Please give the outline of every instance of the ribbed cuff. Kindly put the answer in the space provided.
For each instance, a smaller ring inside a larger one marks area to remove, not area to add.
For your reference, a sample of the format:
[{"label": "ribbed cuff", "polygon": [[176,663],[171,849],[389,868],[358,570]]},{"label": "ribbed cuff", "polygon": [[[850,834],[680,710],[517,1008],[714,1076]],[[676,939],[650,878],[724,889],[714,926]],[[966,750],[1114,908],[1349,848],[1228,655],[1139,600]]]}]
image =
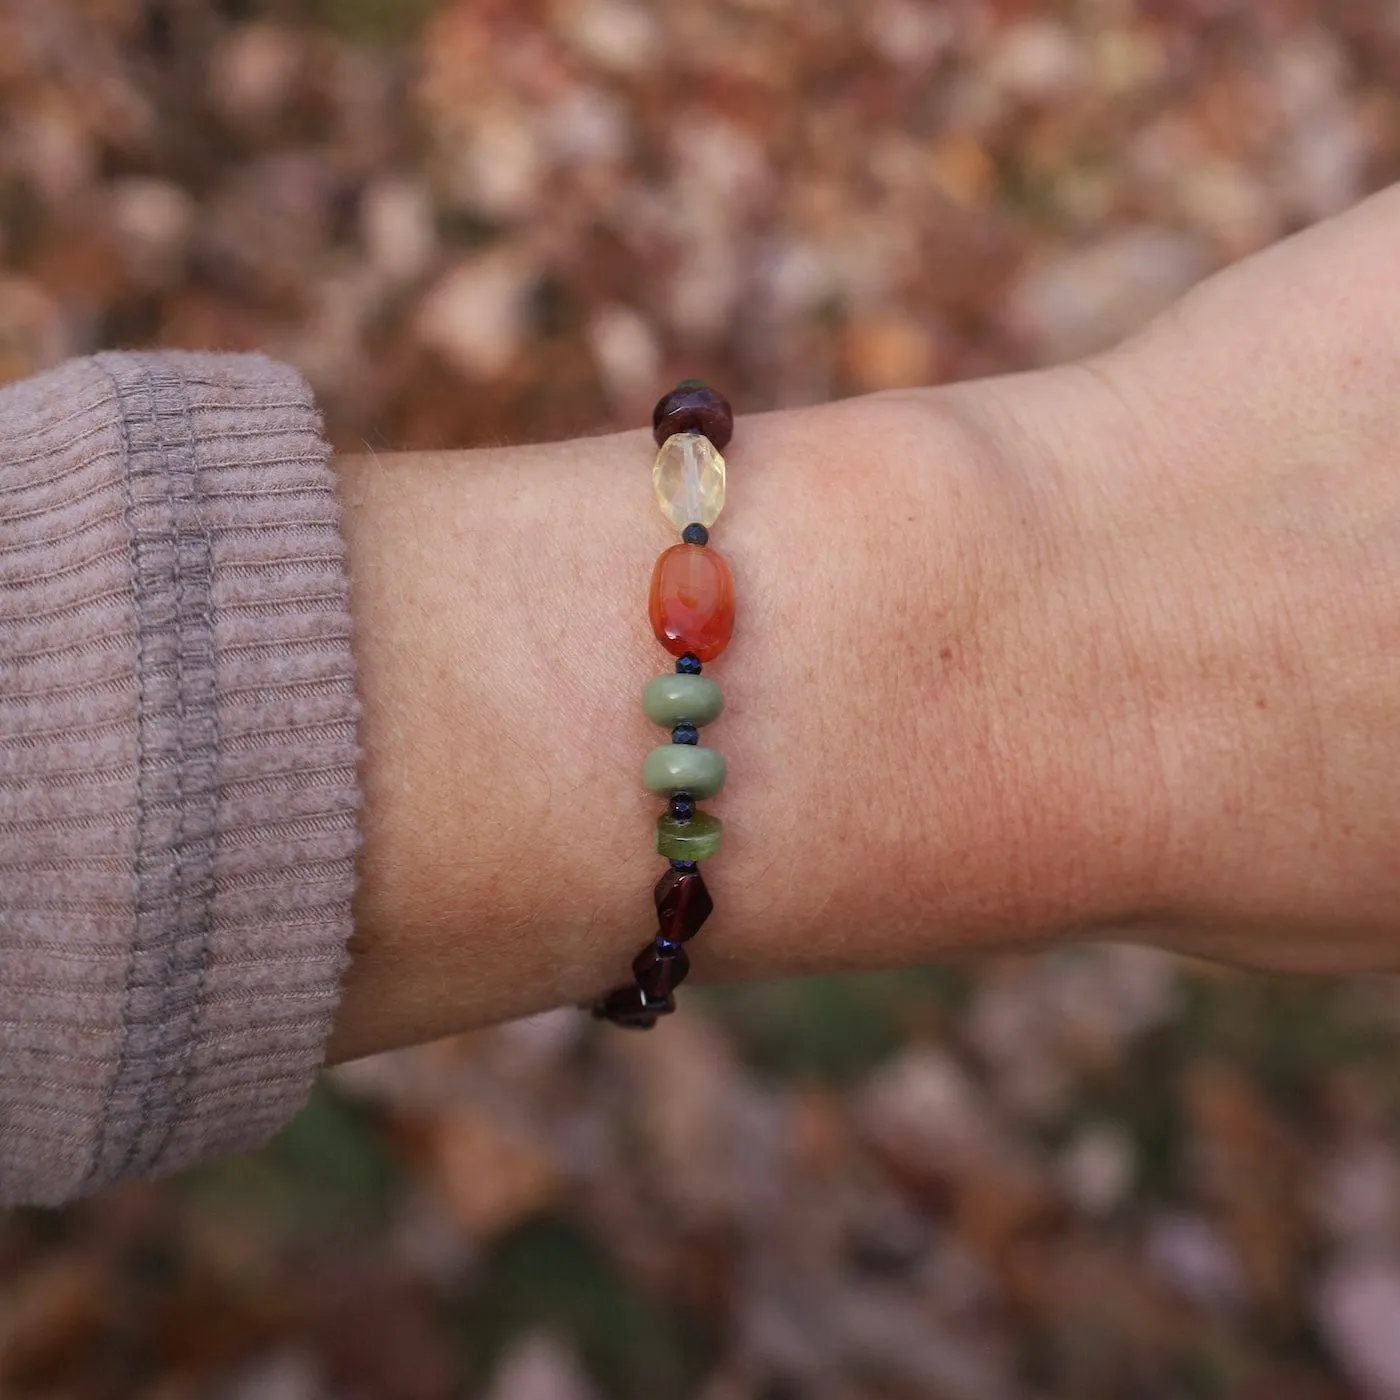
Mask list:
[{"label": "ribbed cuff", "polygon": [[[82,556],[66,579],[30,591],[48,626],[6,638],[0,619],[0,726],[44,730],[42,710],[5,708],[36,682],[54,696],[52,734],[9,755],[16,807],[4,811],[4,742],[0,739],[0,858],[23,870],[21,897],[0,888],[0,1200],[55,1201],[129,1176],[160,1173],[264,1143],[305,1101],[329,1031],[351,926],[357,807],[354,691],[346,578],[333,476],[309,389],[295,372],[259,357],[112,353],[57,371],[74,393],[66,416],[56,413],[54,385],[37,397],[27,463],[0,447],[0,475],[35,511],[23,545]],[[28,1005],[15,990],[27,977],[46,993]],[[38,454],[61,470],[30,482]],[[72,761],[85,745],[96,745],[93,764]],[[6,1039],[26,1049],[7,1066]]]}]

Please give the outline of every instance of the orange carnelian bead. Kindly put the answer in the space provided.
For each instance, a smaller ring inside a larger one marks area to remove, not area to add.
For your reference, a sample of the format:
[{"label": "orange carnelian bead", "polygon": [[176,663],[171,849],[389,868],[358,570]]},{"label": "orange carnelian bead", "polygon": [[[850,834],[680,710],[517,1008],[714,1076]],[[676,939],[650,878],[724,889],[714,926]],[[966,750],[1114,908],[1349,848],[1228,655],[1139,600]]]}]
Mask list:
[{"label": "orange carnelian bead", "polygon": [[733,580],[726,560],[712,547],[680,544],[667,549],[657,560],[651,583],[649,613],[656,637],[671,654],[680,656],[690,651],[705,663],[721,654],[731,639],[735,614]]}]

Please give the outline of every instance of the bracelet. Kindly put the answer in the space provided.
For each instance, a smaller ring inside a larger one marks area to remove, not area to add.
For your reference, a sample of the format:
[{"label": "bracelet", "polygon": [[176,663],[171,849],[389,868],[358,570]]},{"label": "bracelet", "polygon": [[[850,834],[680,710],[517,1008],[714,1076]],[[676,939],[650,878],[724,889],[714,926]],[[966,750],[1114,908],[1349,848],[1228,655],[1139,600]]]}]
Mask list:
[{"label": "bracelet", "polygon": [[732,437],[733,411],[723,396],[696,380],[685,380],[656,404],[652,426],[659,450],[653,469],[654,491],[663,514],[681,531],[681,543],[664,550],[653,569],[648,610],[656,639],[676,658],[674,672],[649,681],[643,693],[643,710],[654,723],[671,729],[671,742],[651,750],[642,768],[647,790],[668,797],[668,807],[657,817],[656,851],[671,862],[653,891],[660,931],[632,963],[634,981],[609,993],[592,1007],[595,1016],[626,1028],[647,1029],[675,1009],[674,992],[691,968],[684,944],[697,934],[714,907],[697,863],[716,853],[721,839],[721,820],[696,805],[721,790],[727,771],[722,754],[699,743],[699,729],[720,716],[724,702],[720,686],[702,674],[704,664],[721,655],[731,638],[734,620],[734,589],[728,563],[709,543],[709,530],[724,505],[726,470],[721,451]]}]

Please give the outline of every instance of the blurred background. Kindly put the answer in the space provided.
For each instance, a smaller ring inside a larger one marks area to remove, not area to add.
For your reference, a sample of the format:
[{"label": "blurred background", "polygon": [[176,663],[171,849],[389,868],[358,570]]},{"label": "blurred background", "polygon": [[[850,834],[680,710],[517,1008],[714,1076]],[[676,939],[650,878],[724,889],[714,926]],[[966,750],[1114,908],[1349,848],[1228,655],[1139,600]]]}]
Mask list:
[{"label": "blurred background", "polygon": [[[609,1033],[568,1012],[337,1071],[269,1151],[164,1184],[132,1186],[66,1212],[0,1215],[0,1395],[6,1400],[413,1400],[482,1395],[492,1400],[1119,1400],[1383,1400],[1400,1395],[1400,991],[1392,981],[1283,981],[1229,974],[1138,950],[1088,949],[969,967],[700,992],[649,1038]],[[640,423],[661,387],[683,374],[713,378],[744,411],[1045,364],[1110,344],[1214,269],[1393,180],[1400,165],[1400,7],[1388,0],[295,0],[0,0],[0,381],[109,345],[261,348],[297,364],[318,388],[334,443],[348,449],[536,440]]]}]

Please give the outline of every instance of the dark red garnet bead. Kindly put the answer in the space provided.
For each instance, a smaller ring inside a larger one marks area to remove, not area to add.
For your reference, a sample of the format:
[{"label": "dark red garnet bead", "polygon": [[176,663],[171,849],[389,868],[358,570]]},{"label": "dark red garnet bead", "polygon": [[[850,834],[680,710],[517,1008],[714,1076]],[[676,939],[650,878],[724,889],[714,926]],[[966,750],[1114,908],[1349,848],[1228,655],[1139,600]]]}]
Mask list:
[{"label": "dark red garnet bead", "polygon": [[654,438],[659,447],[674,434],[685,432],[698,432],[708,438],[715,448],[722,451],[731,439],[733,428],[733,411],[727,400],[713,389],[696,380],[683,380],[658,402],[653,413]]},{"label": "dark red garnet bead", "polygon": [[713,911],[713,902],[699,870],[680,870],[673,868],[663,874],[656,885],[654,895],[662,936],[674,942],[687,941],[695,936]]},{"label": "dark red garnet bead", "polygon": [[608,1020],[622,1028],[651,1029],[659,1016],[669,1014],[675,1010],[674,998],[669,995],[653,999],[638,984],[617,988],[594,1006],[594,1017]]},{"label": "dark red garnet bead", "polygon": [[685,978],[690,970],[689,958],[680,944],[659,937],[634,960],[633,973],[648,1002],[664,1001]]}]

